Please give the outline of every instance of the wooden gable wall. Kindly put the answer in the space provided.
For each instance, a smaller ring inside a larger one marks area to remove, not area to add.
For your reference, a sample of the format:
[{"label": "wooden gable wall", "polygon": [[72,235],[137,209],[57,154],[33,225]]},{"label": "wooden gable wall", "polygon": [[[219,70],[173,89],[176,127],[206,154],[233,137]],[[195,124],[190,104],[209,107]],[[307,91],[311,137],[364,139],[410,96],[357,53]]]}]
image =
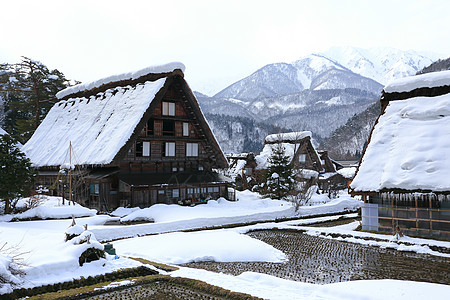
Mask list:
[{"label": "wooden gable wall", "polygon": [[[221,167],[212,158],[218,155],[213,151],[219,147],[214,145],[215,139],[207,135],[210,130],[205,120],[200,119],[193,104],[189,94],[182,88],[183,78],[168,78],[166,85],[159,95],[154,99],[150,107],[137,127],[134,136],[125,151],[123,157],[120,161],[121,172],[140,173],[168,173],[180,171],[190,171],[205,170],[209,171],[213,168]],[[143,143],[150,145],[150,152],[143,155]],[[168,113],[163,111],[163,106],[171,106]]]}]

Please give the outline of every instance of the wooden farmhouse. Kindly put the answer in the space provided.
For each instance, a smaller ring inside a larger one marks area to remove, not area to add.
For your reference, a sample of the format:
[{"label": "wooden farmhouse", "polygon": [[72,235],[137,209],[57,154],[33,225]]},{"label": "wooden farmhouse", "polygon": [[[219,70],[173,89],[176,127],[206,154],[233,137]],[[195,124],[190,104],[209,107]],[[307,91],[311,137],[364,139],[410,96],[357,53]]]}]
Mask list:
[{"label": "wooden farmhouse", "polygon": [[372,130],[354,179],[350,186],[353,195],[361,195],[364,201],[362,220],[363,228],[391,232],[401,230],[411,235],[432,236],[450,239],[450,86],[450,71],[443,71],[404,78],[394,81],[384,88],[381,99],[382,110]]},{"label": "wooden farmhouse", "polygon": [[[197,202],[211,198],[227,197],[227,180],[213,170],[228,167],[228,163],[206,121],[196,99],[184,78],[184,64],[172,63],[167,65],[151,67],[136,72],[119,75],[72,87],[58,93],[59,102],[55,104],[39,127],[23,149],[39,171],[38,184],[48,187],[53,194],[68,193],[69,188],[75,200],[89,207],[105,210],[121,206],[135,206],[146,207],[156,203],[184,203]],[[71,180],[66,178],[70,172]]]},{"label": "wooden farmhouse", "polygon": [[311,142],[311,132],[307,131],[302,132],[295,132],[275,134],[269,135],[265,138],[264,147],[261,153],[257,156],[255,158],[257,165],[256,170],[264,170],[268,168],[269,164],[269,159],[272,154],[273,149],[280,143],[285,148],[285,154],[290,158],[290,162],[298,172],[297,175],[300,179],[307,179],[313,176],[317,177],[318,173],[323,171],[322,163],[319,156]]},{"label": "wooden farmhouse", "polygon": [[228,176],[234,180],[236,189],[239,190],[243,190],[251,188],[255,184],[257,184],[255,177],[255,170],[257,166],[254,153],[241,153],[237,154],[227,154],[227,158],[229,163]]}]

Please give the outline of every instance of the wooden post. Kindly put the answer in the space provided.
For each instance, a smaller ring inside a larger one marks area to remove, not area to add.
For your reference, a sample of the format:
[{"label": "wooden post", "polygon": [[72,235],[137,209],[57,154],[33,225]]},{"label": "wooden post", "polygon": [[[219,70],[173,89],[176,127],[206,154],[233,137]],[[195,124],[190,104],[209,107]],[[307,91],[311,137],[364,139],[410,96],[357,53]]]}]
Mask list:
[{"label": "wooden post", "polygon": [[418,214],[418,202],[417,197],[418,196],[414,195],[415,201],[415,209],[416,225],[416,231],[419,227]]},{"label": "wooden post", "polygon": [[430,194],[429,196],[429,210],[430,226],[430,231],[433,230],[432,225],[432,198]]}]

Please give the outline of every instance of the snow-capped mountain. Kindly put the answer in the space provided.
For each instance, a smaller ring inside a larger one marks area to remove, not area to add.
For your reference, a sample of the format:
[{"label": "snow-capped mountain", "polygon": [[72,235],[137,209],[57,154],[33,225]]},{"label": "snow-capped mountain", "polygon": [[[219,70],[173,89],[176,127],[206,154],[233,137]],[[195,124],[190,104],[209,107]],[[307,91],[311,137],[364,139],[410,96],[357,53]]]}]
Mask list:
[{"label": "snow-capped mountain", "polygon": [[[439,58],[439,55],[385,48],[362,49],[353,47],[334,47],[323,53],[311,54],[290,63],[278,63],[266,65],[249,76],[236,82],[218,93],[213,97],[200,97],[199,101],[204,112],[209,115],[246,118],[253,120],[259,124],[263,123],[296,131],[307,130],[312,131],[314,136],[319,139],[328,137],[334,130],[345,123],[349,118],[363,111],[379,99],[383,85],[392,79],[412,75]],[[237,126],[215,121],[213,125],[213,131],[233,130]],[[226,137],[226,141],[232,140],[234,144],[244,145],[242,141],[233,140],[237,136],[231,133]],[[223,148],[226,152],[238,150]],[[243,134],[250,139],[250,133]],[[232,122],[242,123],[240,119]],[[249,151],[244,147],[241,151]],[[260,132],[268,131],[266,128]]]},{"label": "snow-capped mountain", "polygon": [[334,47],[321,54],[326,57],[340,64],[353,72],[372,79],[384,85],[393,79],[414,75],[420,70],[442,57],[438,54],[417,52],[418,51],[404,51],[392,48],[377,48],[363,49],[355,47]]},{"label": "snow-capped mountain", "polygon": [[245,78],[233,84],[227,88],[218,93],[213,97],[224,98],[234,98],[244,100],[249,100],[264,97],[269,97],[284,94],[289,94],[299,92],[305,89],[298,77],[298,69],[293,65],[285,63],[277,63],[267,65]]},{"label": "snow-capped mountain", "polygon": [[334,47],[323,53],[311,54],[291,63],[278,63],[266,65],[249,76],[229,86],[218,93],[213,97],[226,98],[233,98],[247,101],[252,99],[297,93],[307,89],[334,89],[355,88],[371,92],[381,92],[381,86],[393,79],[413,75],[439,58],[437,54],[429,54],[413,51],[405,51],[389,48],[378,48],[364,49],[353,47]]}]

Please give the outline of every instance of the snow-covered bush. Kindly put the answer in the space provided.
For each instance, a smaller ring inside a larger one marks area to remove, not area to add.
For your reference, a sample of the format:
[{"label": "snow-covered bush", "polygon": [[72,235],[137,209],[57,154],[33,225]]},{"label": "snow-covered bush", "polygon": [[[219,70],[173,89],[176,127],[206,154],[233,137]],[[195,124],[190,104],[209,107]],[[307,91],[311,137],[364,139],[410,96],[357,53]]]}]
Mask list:
[{"label": "snow-covered bush", "polygon": [[105,257],[105,253],[104,248],[97,240],[94,235],[91,231],[87,230],[87,225],[84,226],[84,228],[76,224],[74,217],[73,221],[70,227],[66,230],[65,235],[65,242],[73,245],[76,252],[79,258],[79,263],[81,267],[85,263],[100,259]]},{"label": "snow-covered bush", "polygon": [[20,277],[25,274],[22,268],[25,264],[22,262],[21,255],[25,253],[19,251],[18,246],[7,247],[7,243],[4,243],[0,248],[0,294],[3,294],[12,292],[13,287],[22,283],[23,281]]}]

